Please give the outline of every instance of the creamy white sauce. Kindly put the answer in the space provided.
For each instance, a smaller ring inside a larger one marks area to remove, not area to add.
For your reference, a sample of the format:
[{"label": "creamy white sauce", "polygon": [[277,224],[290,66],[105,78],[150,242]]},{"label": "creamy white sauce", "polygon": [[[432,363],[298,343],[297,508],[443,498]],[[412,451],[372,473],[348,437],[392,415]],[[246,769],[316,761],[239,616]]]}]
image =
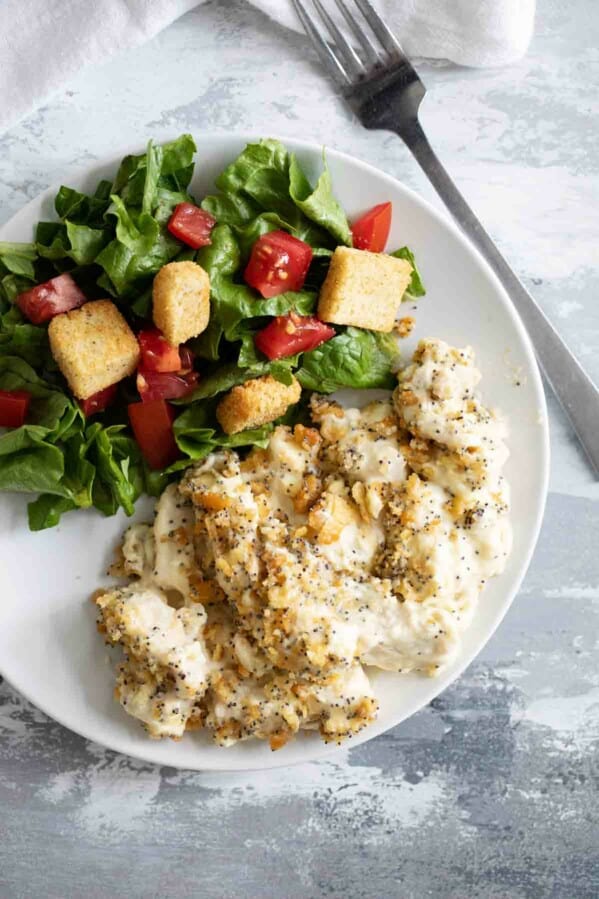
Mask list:
[{"label": "creamy white sauce", "polygon": [[109,638],[125,647],[130,658],[116,688],[127,710],[143,721],[151,734],[180,736],[189,721],[201,719],[223,746],[253,736],[268,738],[275,749],[299,728],[319,728],[324,739],[339,739],[360,729],[376,715],[376,704],[365,666],[433,674],[454,657],[487,580],[502,571],[511,547],[508,488],[501,473],[507,455],[505,424],[482,404],[476,390],[480,378],[471,349],[456,350],[437,340],[421,341],[413,362],[401,374],[392,401],[373,403],[363,409],[344,409],[324,397],[313,399],[312,416],[317,429],[277,427],[266,451],[253,451],[244,462],[232,451],[213,454],[186,472],[180,485],[169,486],[158,503],[154,527],[136,526],[127,533],[123,546],[126,571],[139,581],[98,599]]}]

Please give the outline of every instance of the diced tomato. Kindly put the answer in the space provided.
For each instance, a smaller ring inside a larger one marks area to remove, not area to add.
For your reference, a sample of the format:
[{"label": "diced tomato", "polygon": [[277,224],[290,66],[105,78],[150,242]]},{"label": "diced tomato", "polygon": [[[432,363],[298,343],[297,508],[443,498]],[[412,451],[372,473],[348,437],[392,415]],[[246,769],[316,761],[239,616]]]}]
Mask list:
[{"label": "diced tomato", "polygon": [[289,291],[297,291],[303,287],[313,255],[312,247],[284,231],[275,231],[261,236],[253,245],[249,261],[244,273],[246,283],[258,290],[263,297],[268,298]]},{"label": "diced tomato", "polygon": [[181,370],[181,361],[179,349],[169,343],[158,328],[154,328],[140,331],[138,338],[141,354],[140,368],[150,371],[161,372],[175,372]]},{"label": "diced tomato", "polygon": [[69,274],[65,273],[18,295],[16,299],[16,303],[26,317],[34,324],[40,324],[48,321],[56,315],[69,311],[82,305],[86,302],[86,297]]},{"label": "diced tomato", "polygon": [[150,402],[160,399],[173,399],[185,396],[195,389],[198,379],[198,373],[192,370],[184,373],[164,372],[154,372],[139,368],[137,376],[137,386],[142,402]]},{"label": "diced tomato", "polygon": [[170,233],[187,245],[195,249],[211,244],[211,232],[216,223],[216,219],[211,214],[188,202],[184,202],[177,205],[169,220],[167,227]]},{"label": "diced tomato", "polygon": [[79,400],[79,404],[86,418],[92,415],[102,411],[113,401],[116,393],[118,384],[114,384],[96,393],[85,399]]},{"label": "diced tomato", "polygon": [[182,344],[179,348],[180,360],[180,368],[179,373],[184,374],[192,370],[194,365],[194,361],[195,357],[193,352],[187,347]]},{"label": "diced tomato", "polygon": [[313,316],[302,316],[290,311],[288,314],[276,317],[262,330],[255,335],[255,344],[258,349],[271,360],[293,355],[296,353],[311,350],[335,336],[336,332],[332,327]]},{"label": "diced tomato", "polygon": [[375,206],[356,221],[351,227],[354,248],[371,251],[377,253],[384,251],[390,231],[392,214],[392,202],[386,202]]},{"label": "diced tomato", "polygon": [[24,424],[31,398],[31,393],[21,390],[8,391],[0,390],[0,426],[4,427],[15,428],[19,427]]},{"label": "diced tomato", "polygon": [[160,399],[150,402],[129,404],[128,409],[129,418],[133,432],[141,451],[149,466],[153,469],[161,469],[173,463],[180,456],[173,432],[172,425],[175,415],[175,410],[164,400]]}]

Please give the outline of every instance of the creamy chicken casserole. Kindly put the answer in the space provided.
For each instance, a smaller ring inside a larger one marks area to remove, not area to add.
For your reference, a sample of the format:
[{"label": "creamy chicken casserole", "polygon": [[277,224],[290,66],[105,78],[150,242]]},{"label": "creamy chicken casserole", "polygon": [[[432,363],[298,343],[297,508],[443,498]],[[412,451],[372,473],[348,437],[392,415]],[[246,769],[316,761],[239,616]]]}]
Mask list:
[{"label": "creamy chicken casserole", "polygon": [[421,341],[410,365],[401,372],[392,399],[348,410],[327,398],[311,397],[312,426],[276,427],[266,450],[254,449],[244,458],[232,451],[215,452],[186,471],[180,483],[169,486],[158,502],[154,524],[131,526],[123,541],[121,570],[129,583],[96,596],[102,631],[110,643],[121,645],[126,658],[118,669],[116,696],[126,711],[141,721],[151,736],[180,738],[187,730],[205,727],[222,746],[252,737],[268,739],[275,750],[300,729],[317,729],[326,741],[338,741],[359,731],[377,716],[377,700],[369,678],[369,667],[433,675],[454,657],[487,580],[503,571],[510,550],[509,491],[501,471],[507,456],[504,422],[483,405],[476,391],[480,378],[471,349],[458,350],[436,339]]}]

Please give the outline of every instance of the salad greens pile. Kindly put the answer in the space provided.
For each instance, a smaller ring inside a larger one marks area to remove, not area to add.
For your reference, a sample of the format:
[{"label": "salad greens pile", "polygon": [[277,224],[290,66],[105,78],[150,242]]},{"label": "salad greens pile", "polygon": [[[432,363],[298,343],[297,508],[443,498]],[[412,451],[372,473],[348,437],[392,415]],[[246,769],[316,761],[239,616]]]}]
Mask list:
[{"label": "salad greens pile", "polygon": [[[63,185],[54,199],[57,221],[39,221],[32,244],[0,242],[0,390],[27,390],[32,396],[27,423],[0,436],[0,490],[39,493],[28,509],[30,529],[38,530],[56,525],[65,511],[92,506],[109,516],[121,508],[129,515],[142,492],[157,496],[174,473],[218,447],[266,446],[273,424],[227,437],[218,427],[214,413],[220,394],[247,380],[267,373],[287,384],[294,373],[307,390],[328,393],[343,387],[372,388],[393,386],[392,368],[398,345],[390,335],[348,327],[336,327],[337,336],[308,352],[270,362],[255,349],[254,334],[273,316],[292,311],[305,315],[315,312],[319,292],[334,247],[351,244],[351,233],[345,214],[335,198],[326,164],[315,187],[310,184],[295,157],[276,139],[250,144],[216,179],[217,192],[199,204],[216,218],[211,244],[196,251],[182,245],[165,227],[176,205],[195,201],[188,191],[193,172],[196,145],[187,133],[168,144],[149,143],[146,154],[124,157],[113,182],[102,180],[90,196]],[[89,300],[111,297],[136,332],[151,320],[153,277],[166,262],[194,259],[207,270],[211,281],[211,316],[207,331],[188,344],[198,358],[200,381],[193,393],[175,402],[181,409],[172,427],[182,458],[164,471],[150,471],[129,428],[126,404],[138,401],[133,378],[120,383],[116,401],[98,416],[87,421],[50,354],[46,325],[29,324],[14,302],[19,293],[68,271]],[[282,229],[313,246],[314,258],[303,290],[263,299],[241,279],[254,241],[267,232]],[[425,292],[415,267],[409,291],[415,298]],[[406,246],[395,254],[414,262]],[[286,420],[303,413],[301,408],[290,411]]]}]

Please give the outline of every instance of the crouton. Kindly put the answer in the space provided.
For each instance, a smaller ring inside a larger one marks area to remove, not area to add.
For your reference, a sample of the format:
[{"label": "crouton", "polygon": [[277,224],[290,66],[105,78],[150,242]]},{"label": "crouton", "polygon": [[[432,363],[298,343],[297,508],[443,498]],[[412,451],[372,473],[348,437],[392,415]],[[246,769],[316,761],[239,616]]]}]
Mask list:
[{"label": "crouton", "polygon": [[386,255],[345,247],[337,247],[333,254],[328,272],[320,292],[317,317],[326,322],[354,326],[389,333],[393,328],[397,312],[403,295],[410,281],[412,267],[408,261]]},{"label": "crouton", "polygon": [[136,337],[115,305],[110,300],[99,300],[87,303],[77,309],[57,315],[50,322],[48,332],[51,351],[73,394],[80,399],[86,399],[97,392],[108,387],[134,372],[139,361],[140,351]]},{"label": "crouton", "polygon": [[207,272],[199,265],[191,261],[170,262],[162,267],[154,278],[153,287],[153,319],[156,325],[163,333],[169,343],[176,346],[202,333],[208,325],[210,313],[210,281]]},{"label": "crouton", "polygon": [[299,400],[301,393],[301,386],[294,377],[290,386],[282,384],[269,374],[246,382],[233,388],[221,401],[216,410],[216,418],[226,434],[234,434],[250,428],[258,427],[274,420],[285,413],[288,407]]}]

